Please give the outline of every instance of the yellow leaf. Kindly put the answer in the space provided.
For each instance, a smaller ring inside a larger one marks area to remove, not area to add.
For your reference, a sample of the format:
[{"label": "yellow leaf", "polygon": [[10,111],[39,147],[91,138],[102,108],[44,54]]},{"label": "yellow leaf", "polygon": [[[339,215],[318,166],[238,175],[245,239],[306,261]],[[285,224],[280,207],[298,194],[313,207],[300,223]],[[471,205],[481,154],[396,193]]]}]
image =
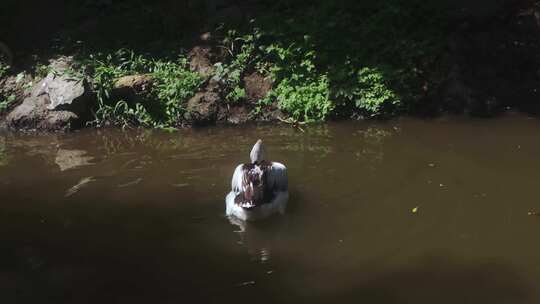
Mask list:
[{"label": "yellow leaf", "polygon": [[416,214],[418,211],[419,207],[417,206],[415,207],[410,211],[414,214]]}]

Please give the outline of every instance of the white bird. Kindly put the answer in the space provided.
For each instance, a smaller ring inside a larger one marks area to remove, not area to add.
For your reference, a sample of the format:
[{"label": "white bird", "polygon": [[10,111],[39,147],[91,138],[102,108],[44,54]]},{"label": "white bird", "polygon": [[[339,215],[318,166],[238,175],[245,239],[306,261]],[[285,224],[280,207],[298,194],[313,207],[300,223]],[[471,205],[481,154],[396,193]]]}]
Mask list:
[{"label": "white bird", "polygon": [[251,163],[237,165],[233,175],[231,186],[232,190],[226,197],[226,215],[235,217],[244,221],[250,221],[265,218],[276,213],[283,214],[288,200],[288,185],[287,168],[282,164],[277,162],[265,161],[262,140],[259,139],[252,148],[250,155]]}]

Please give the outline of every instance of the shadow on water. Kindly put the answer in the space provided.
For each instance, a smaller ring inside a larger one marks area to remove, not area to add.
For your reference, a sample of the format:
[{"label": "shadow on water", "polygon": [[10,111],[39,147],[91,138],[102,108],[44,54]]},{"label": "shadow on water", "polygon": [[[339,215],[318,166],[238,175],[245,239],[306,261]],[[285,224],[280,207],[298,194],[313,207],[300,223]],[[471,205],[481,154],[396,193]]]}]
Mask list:
[{"label": "shadow on water", "polygon": [[[402,269],[389,269],[378,272],[369,271],[377,265],[366,265],[365,269],[360,269],[325,277],[331,291],[321,292],[316,290],[312,292],[321,294],[313,297],[314,302],[327,303],[337,301],[367,301],[371,303],[522,303],[528,302],[531,289],[510,266],[495,261],[485,262],[477,260],[470,260],[444,255],[433,255],[417,260],[412,260],[409,266]],[[340,285],[344,281],[350,282],[348,284]],[[319,286],[323,291],[326,287]]]},{"label": "shadow on water", "polygon": [[[497,261],[467,260],[442,254],[411,260],[407,267],[385,267],[376,263],[353,265],[345,261],[333,261],[338,265],[322,267],[317,264],[306,263],[297,257],[288,258],[272,256],[272,245],[279,245],[281,235],[287,231],[272,232],[268,230],[274,223],[259,227],[249,227],[240,238],[242,244],[232,251],[222,250],[228,246],[216,245],[216,238],[221,238],[220,242],[238,242],[234,226],[222,225],[227,229],[211,237],[200,227],[191,230],[189,226],[206,225],[205,221],[176,225],[170,219],[169,211],[123,209],[101,212],[86,209],[95,222],[76,221],[66,232],[65,224],[54,219],[42,224],[33,214],[1,216],[4,229],[0,257],[1,299],[3,303],[176,303],[186,301],[233,303],[251,302],[256,298],[258,303],[289,303],[304,301],[325,303],[344,302],[397,303],[527,303],[530,288],[511,267]],[[348,264],[345,270],[341,263]],[[10,219],[16,217],[18,223]]]},{"label": "shadow on water", "polygon": [[[271,284],[264,286],[265,278],[247,282],[242,287],[253,284],[251,289],[239,289],[238,300],[249,300],[253,295],[259,303],[282,303],[307,302],[311,303],[360,302],[393,304],[391,303],[492,303],[496,304],[509,303],[529,303],[532,288],[518,273],[513,267],[502,261],[491,259],[473,259],[456,256],[445,252],[437,252],[410,259],[406,266],[388,265],[384,257],[371,262],[338,260],[328,262],[323,260],[304,259],[300,256],[283,259],[283,255],[274,255],[273,250],[287,242],[287,234],[294,230],[294,216],[286,215],[258,223],[242,223],[230,221],[238,229],[239,244],[247,250],[250,261],[266,265],[267,274],[274,276]],[[310,254],[319,255],[315,248]]]}]

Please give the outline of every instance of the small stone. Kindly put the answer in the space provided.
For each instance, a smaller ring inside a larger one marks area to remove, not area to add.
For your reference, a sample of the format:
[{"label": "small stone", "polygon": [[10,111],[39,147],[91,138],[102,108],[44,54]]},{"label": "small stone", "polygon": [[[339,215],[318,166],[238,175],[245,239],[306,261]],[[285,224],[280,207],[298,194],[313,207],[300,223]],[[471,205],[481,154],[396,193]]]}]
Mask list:
[{"label": "small stone", "polygon": [[200,40],[206,42],[211,41],[212,37],[213,39],[211,32],[206,32],[200,35]]},{"label": "small stone", "polygon": [[135,75],[129,75],[118,78],[115,82],[114,87],[112,91],[113,98],[120,100],[124,100],[134,102],[138,102],[147,93],[151,90],[154,84],[154,80],[152,76],[147,74],[137,74]]}]

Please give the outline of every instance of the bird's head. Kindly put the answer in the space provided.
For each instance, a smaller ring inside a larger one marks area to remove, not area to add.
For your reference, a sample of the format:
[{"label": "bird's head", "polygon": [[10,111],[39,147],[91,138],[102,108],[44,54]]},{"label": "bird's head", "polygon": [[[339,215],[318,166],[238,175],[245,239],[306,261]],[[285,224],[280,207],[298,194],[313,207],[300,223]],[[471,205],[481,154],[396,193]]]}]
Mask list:
[{"label": "bird's head", "polygon": [[251,161],[253,164],[262,162],[264,159],[264,152],[262,142],[261,138],[260,140],[259,138],[253,147],[250,153],[250,157]]}]

